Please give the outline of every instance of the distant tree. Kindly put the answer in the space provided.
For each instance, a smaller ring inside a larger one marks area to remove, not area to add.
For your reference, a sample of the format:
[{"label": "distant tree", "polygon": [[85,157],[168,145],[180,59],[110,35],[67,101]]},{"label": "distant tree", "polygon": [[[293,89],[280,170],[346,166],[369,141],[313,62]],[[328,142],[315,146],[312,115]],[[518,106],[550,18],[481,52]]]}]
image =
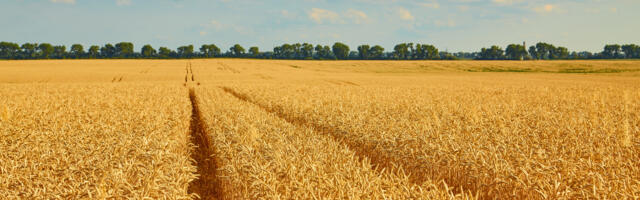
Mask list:
[{"label": "distant tree", "polygon": [[259,48],[255,46],[249,48],[249,53],[250,53],[253,58],[254,56],[254,58],[259,56],[260,52],[259,53]]},{"label": "distant tree", "polygon": [[302,52],[301,48],[303,46],[299,43],[296,43],[291,45],[293,49],[293,58],[298,59],[302,58],[303,56],[302,57]]},{"label": "distant tree", "polygon": [[134,53],[134,46],[132,43],[128,42],[120,42],[115,45],[115,53],[118,58],[128,58],[133,57]]},{"label": "distant tree", "polygon": [[526,56],[527,52],[524,46],[517,44],[512,44],[508,45],[505,51],[505,52],[507,59],[516,60],[524,60],[525,56]]},{"label": "distant tree", "polygon": [[89,48],[88,53],[89,58],[97,58],[99,55],[100,47],[96,45],[93,45]]},{"label": "distant tree", "polygon": [[315,49],[314,49],[316,53],[316,58],[319,59],[323,59],[327,57],[327,55],[325,55],[325,52],[323,46],[318,44],[319,45],[316,45]]},{"label": "distant tree", "polygon": [[179,57],[182,58],[192,58],[194,54],[194,47],[193,45],[190,45],[186,46],[182,46],[177,48],[177,52]]},{"label": "distant tree", "polygon": [[81,58],[85,55],[84,48],[81,44],[74,44],[71,46],[70,53],[74,58]]},{"label": "distant tree", "polygon": [[639,46],[635,44],[628,44],[626,45],[622,45],[621,48],[622,52],[624,52],[625,59],[626,58],[628,59],[633,58],[640,58],[640,46]]},{"label": "distant tree", "polygon": [[67,55],[66,48],[67,47],[63,45],[53,46],[53,57],[56,58],[61,59],[65,59]]},{"label": "distant tree", "polygon": [[43,58],[47,59],[51,58],[51,57],[54,53],[54,48],[51,44],[47,43],[40,43],[38,47],[38,51],[40,52],[40,56]]},{"label": "distant tree", "polygon": [[100,49],[101,56],[104,58],[113,58],[116,54],[116,47],[115,47],[111,44],[105,44],[105,46]]},{"label": "distant tree", "polygon": [[157,52],[151,45],[147,44],[148,45],[144,45],[141,50],[141,55],[145,58],[151,58],[156,56]]},{"label": "distant tree", "polygon": [[208,44],[210,45],[204,44],[206,45],[202,45],[201,49],[200,47],[200,52],[202,53],[204,57],[211,58],[217,56],[221,53],[221,50],[214,44]]},{"label": "distant tree", "polygon": [[484,60],[495,60],[504,59],[504,51],[498,46],[495,45],[490,48],[482,48],[481,50],[479,59]]},{"label": "distant tree", "polygon": [[536,54],[539,58],[537,59],[555,59],[556,54],[554,54],[554,52],[556,48],[555,46],[547,43],[540,42],[536,44]]},{"label": "distant tree", "polygon": [[565,47],[558,47],[554,49],[553,50],[553,59],[568,59],[569,55],[569,52],[567,48]]},{"label": "distant tree", "polygon": [[325,45],[324,47],[323,45],[323,50],[322,50],[326,56],[324,57],[327,59],[336,59],[336,55],[333,53],[331,48],[327,45]]},{"label": "distant tree", "polygon": [[409,49],[408,45],[405,43],[400,43],[402,44],[397,44],[394,48],[394,57],[397,59],[408,59]]},{"label": "distant tree", "polygon": [[350,51],[349,46],[340,42],[336,42],[332,47],[332,50],[337,59],[344,59],[348,58],[349,54]]},{"label": "distant tree", "polygon": [[307,43],[303,43],[301,47],[302,58],[305,59],[313,59],[313,54],[314,48],[312,44]]},{"label": "distant tree", "polygon": [[440,59],[440,54],[438,50],[435,46],[426,44],[416,44],[412,54],[414,54],[412,58],[419,59],[428,59],[432,60],[436,59]]},{"label": "distant tree", "polygon": [[20,56],[24,59],[32,59],[37,58],[37,48],[38,44],[34,43],[26,43],[21,46],[22,52],[21,51],[22,56]]},{"label": "distant tree", "polygon": [[356,60],[359,59],[360,55],[359,57],[359,52],[357,51],[350,51],[348,57],[348,59]]},{"label": "distant tree", "polygon": [[617,44],[611,44],[605,46],[603,51],[602,54],[605,58],[610,59],[619,58],[621,49],[621,46]]},{"label": "distant tree", "polygon": [[454,54],[447,52],[439,52],[438,59],[447,60],[458,60],[458,59]]},{"label": "distant tree", "polygon": [[244,55],[245,51],[245,49],[240,45],[238,44],[233,45],[235,46],[230,47],[230,49],[229,49],[232,54],[236,57],[240,57]]},{"label": "distant tree", "polygon": [[528,51],[530,55],[532,58],[538,60],[536,59],[541,59],[538,55],[536,48],[536,46],[530,46],[529,49],[529,51]]},{"label": "distant tree", "polygon": [[20,47],[18,44],[9,42],[0,42],[0,59],[15,59],[16,57],[19,53]]},{"label": "distant tree", "polygon": [[378,45],[375,45],[369,49],[369,53],[371,58],[380,59],[382,59],[384,54],[384,48]]},{"label": "distant tree", "polygon": [[159,49],[158,56],[161,58],[171,58],[171,57],[173,53],[169,48],[165,47],[160,47]]},{"label": "distant tree", "polygon": [[365,44],[366,45],[361,45],[357,47],[358,53],[358,57],[361,59],[369,59],[370,55],[370,53],[369,51],[371,47],[370,46]]},{"label": "distant tree", "polygon": [[290,59],[294,59],[296,55],[296,53],[295,46],[293,45],[288,44],[284,44],[280,47],[279,52],[280,50],[280,56],[281,58]]},{"label": "distant tree", "polygon": [[581,51],[583,52],[578,52],[577,55],[576,59],[590,59],[594,58],[594,57],[593,53],[586,51]]}]

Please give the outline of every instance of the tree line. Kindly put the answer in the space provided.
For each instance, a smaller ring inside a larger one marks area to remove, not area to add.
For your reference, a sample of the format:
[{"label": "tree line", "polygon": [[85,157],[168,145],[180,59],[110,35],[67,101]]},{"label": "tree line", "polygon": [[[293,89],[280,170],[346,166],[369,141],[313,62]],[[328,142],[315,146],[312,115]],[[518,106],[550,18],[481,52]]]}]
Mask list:
[{"label": "tree line", "polygon": [[68,51],[65,45],[54,45],[47,43],[25,43],[21,45],[9,42],[0,42],[0,59],[134,59],[138,58],[151,59],[213,58],[217,57],[240,58],[277,59],[324,60],[447,60],[465,59],[488,60],[547,60],[570,59],[625,59],[640,58],[640,46],[633,44],[622,45],[614,44],[606,45],[602,52],[594,53],[585,51],[581,52],[569,52],[568,48],[541,42],[527,48],[525,44],[510,44],[504,49],[496,45],[487,48],[483,48],[478,52],[464,52],[452,53],[439,51],[435,46],[429,44],[409,43],[396,44],[392,51],[387,51],[379,45],[362,44],[352,51],[345,43],[337,42],[331,46],[305,43],[285,44],[274,47],[272,51],[262,51],[256,46],[251,47],[247,50],[239,44],[234,45],[224,52],[214,44],[204,44],[196,51],[193,45],[181,46],[174,50],[166,47],[154,48],[150,45],[144,45],[139,51],[135,51],[133,43],[123,42],[101,46],[93,45],[86,49],[80,44],[72,44]]}]

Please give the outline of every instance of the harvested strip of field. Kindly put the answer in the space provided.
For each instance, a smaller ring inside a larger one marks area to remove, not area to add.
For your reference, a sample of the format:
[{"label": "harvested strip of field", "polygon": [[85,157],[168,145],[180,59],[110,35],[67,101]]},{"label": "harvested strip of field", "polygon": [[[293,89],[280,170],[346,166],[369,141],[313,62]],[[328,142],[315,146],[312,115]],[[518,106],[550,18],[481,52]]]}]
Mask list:
[{"label": "harvested strip of field", "polygon": [[254,85],[242,84],[229,87],[237,93],[274,112],[313,126],[326,128],[345,135],[341,137],[353,145],[360,145],[369,148],[369,155],[381,155],[372,162],[383,167],[397,165],[410,174],[410,181],[419,184],[424,181],[444,181],[450,186],[479,194],[482,199],[602,198],[615,199],[627,198],[634,199],[640,196],[640,126],[640,89],[637,84],[604,77],[594,78],[588,82],[579,80],[569,81],[558,81],[553,78],[520,80],[468,76],[455,81],[436,81],[427,79],[382,87],[378,86],[348,87],[340,86],[292,85]]},{"label": "harvested strip of field", "polygon": [[196,91],[198,104],[212,142],[218,170],[217,175],[220,188],[220,197],[224,199],[383,199],[441,199],[453,197],[451,193],[436,187],[433,183],[425,181],[421,186],[411,184],[407,178],[398,172],[383,171],[382,173],[374,169],[366,158],[359,158],[346,146],[326,136],[317,134],[313,129],[293,125],[253,104],[241,100],[215,87],[198,87]]},{"label": "harvested strip of field", "polygon": [[192,147],[189,142],[189,121],[191,113],[187,91],[181,86],[139,83],[135,84],[88,84],[0,84],[0,115],[0,135],[0,197],[12,199],[98,199],[109,198],[122,199],[126,198],[139,199],[149,198],[156,199],[188,199],[193,197],[187,190],[190,182],[196,178],[196,169],[192,164],[189,154]]}]

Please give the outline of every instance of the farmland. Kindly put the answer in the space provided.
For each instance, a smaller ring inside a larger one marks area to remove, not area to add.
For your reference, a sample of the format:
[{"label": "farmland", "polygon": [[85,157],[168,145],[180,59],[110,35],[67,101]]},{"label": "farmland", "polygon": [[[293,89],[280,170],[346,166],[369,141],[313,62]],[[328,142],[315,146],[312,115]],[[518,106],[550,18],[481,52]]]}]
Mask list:
[{"label": "farmland", "polygon": [[230,199],[452,199],[570,199],[581,198],[612,199],[640,199],[640,61],[302,61],[234,59],[195,59],[191,60],[72,60],[0,61],[0,196],[11,198],[113,198]]}]

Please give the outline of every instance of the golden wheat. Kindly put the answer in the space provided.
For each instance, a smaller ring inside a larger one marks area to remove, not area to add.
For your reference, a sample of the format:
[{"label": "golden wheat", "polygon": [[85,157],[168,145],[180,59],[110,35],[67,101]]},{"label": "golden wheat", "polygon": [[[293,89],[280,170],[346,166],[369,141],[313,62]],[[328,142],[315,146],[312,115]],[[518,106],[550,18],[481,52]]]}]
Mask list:
[{"label": "golden wheat", "polygon": [[215,157],[218,169],[217,173],[220,197],[224,199],[378,199],[428,199],[463,198],[463,196],[457,196],[448,191],[439,189],[434,183],[424,183],[420,186],[408,183],[408,179],[401,173],[396,172],[380,173],[371,168],[369,161],[365,158],[360,159],[346,146],[309,128],[288,123],[287,121],[267,112],[256,106],[224,93],[222,89],[213,87],[207,87],[196,90],[207,127],[207,131],[211,136],[215,151]]},{"label": "golden wheat", "polygon": [[640,156],[639,133],[640,85],[632,82],[604,77],[598,81],[566,80],[545,80],[540,78],[553,78],[546,75],[524,76],[530,80],[493,77],[462,76],[447,76],[442,80],[427,79],[404,82],[396,80],[394,84],[383,86],[318,85],[240,84],[231,86],[239,95],[246,95],[250,101],[305,124],[322,128],[353,146],[362,147],[360,151],[380,167],[393,168],[397,166],[410,173],[412,182],[435,181],[443,180],[450,186],[458,187],[487,199],[498,198],[536,199],[549,198],[638,198],[640,193]]},{"label": "golden wheat", "polygon": [[138,84],[2,84],[0,88],[0,105],[12,107],[13,119],[0,121],[0,197],[12,199],[54,199],[58,198],[73,199],[132,198],[136,199],[149,198],[164,198],[183,199],[192,198],[187,189],[190,183],[195,177],[195,168],[191,163],[189,155],[190,148],[188,131],[190,110],[186,93],[182,87],[140,83]]},{"label": "golden wheat", "polygon": [[213,199],[591,199],[640,199],[640,61],[304,61],[217,59],[194,60],[130,60],[0,61],[0,196],[10,199],[94,198]]},{"label": "golden wheat", "polygon": [[[365,146],[362,151],[381,167],[391,168],[397,165],[412,174],[410,178],[415,184],[427,180],[443,180],[449,185],[480,194],[481,198],[554,198],[638,198],[640,193],[640,160],[638,156],[640,149],[638,132],[640,119],[636,111],[640,110],[640,85],[591,83],[560,85],[546,81],[510,81],[468,77],[452,83],[426,80],[388,87],[322,86],[277,86],[235,85],[235,90],[273,111],[308,124],[325,128],[338,133],[354,146]],[[633,97],[621,97],[634,91]]]}]

